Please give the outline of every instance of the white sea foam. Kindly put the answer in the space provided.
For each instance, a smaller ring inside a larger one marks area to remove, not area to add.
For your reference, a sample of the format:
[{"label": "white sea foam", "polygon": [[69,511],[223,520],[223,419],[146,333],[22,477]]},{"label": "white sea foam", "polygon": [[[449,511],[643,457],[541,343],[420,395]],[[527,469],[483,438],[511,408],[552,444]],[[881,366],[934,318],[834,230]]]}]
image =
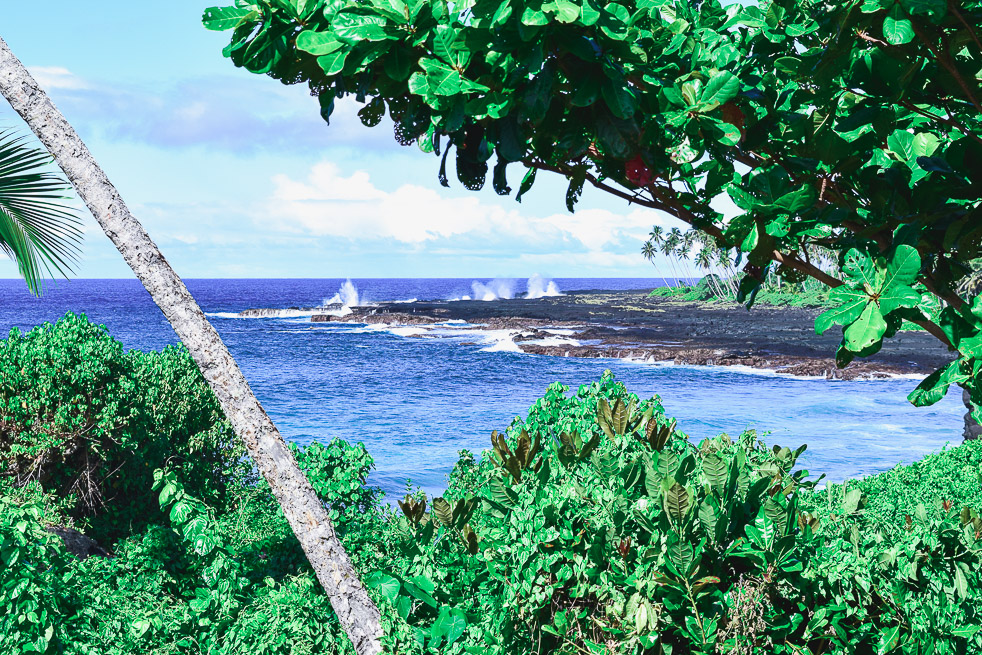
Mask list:
[{"label": "white sea foam", "polygon": [[358,290],[350,279],[346,279],[334,296],[328,300],[323,301],[325,306],[339,304],[346,308],[357,306],[361,304]]},{"label": "white sea foam", "polygon": [[909,373],[904,374],[889,374],[887,379],[902,380],[906,380],[919,381],[924,380],[927,376],[927,374]]},{"label": "white sea foam", "polygon": [[495,279],[485,283],[474,281],[472,285],[473,300],[492,301],[502,299],[510,299],[514,298],[515,292],[515,280],[511,279]]},{"label": "white sea foam", "polygon": [[[512,299],[516,297],[516,280],[505,278],[497,278],[486,282],[472,281],[472,294],[450,298],[449,301],[458,301],[473,300],[488,301]],[[532,299],[564,295],[555,282],[538,274],[534,274],[526,282],[526,292],[523,298]]]},{"label": "white sea foam", "polygon": [[[493,342],[489,345],[481,349],[481,352],[521,352],[519,346],[513,341],[514,333],[510,332],[504,335],[489,334]],[[491,332],[501,332],[499,331],[488,331]]]},{"label": "white sea foam", "polygon": [[389,332],[397,336],[408,337],[428,333],[429,331],[425,328],[413,326],[406,326],[402,327],[392,327],[388,329]]},{"label": "white sea foam", "polygon": [[[307,309],[291,309],[273,309],[251,310],[250,314],[246,314],[229,312],[210,312],[206,313],[207,316],[217,318],[233,318],[256,319],[283,318],[308,318],[315,314],[322,314],[343,315],[337,312],[341,310],[326,311]],[[350,314],[350,309],[346,311]]]},{"label": "white sea foam", "polygon": [[581,345],[579,341],[571,338],[560,336],[550,336],[540,339],[531,340],[523,342],[524,343],[545,346],[577,346]]},{"label": "white sea foam", "polygon": [[552,297],[565,295],[559,289],[555,282],[538,274],[535,274],[527,280],[527,288],[526,299],[535,299],[545,297]]}]

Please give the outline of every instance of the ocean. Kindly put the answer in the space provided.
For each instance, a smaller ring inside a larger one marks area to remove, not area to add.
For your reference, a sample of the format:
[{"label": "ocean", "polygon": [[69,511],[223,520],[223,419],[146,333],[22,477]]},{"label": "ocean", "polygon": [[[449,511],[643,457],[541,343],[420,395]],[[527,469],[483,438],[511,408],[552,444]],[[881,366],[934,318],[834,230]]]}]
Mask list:
[{"label": "ocean", "polygon": [[[303,444],[336,438],[365,443],[377,466],[370,479],[391,497],[403,494],[408,485],[439,494],[461,448],[479,453],[490,445],[490,431],[504,429],[555,381],[573,388],[597,380],[607,368],[640,397],[660,396],[668,414],[677,417],[679,429],[696,439],[753,428],[766,434],[767,444],[809,447],[799,464],[835,482],[884,470],[960,442],[964,409],[956,392],[931,408],[913,408],[905,397],[918,382],[912,379],[842,382],[779,376],[769,372],[717,367],[688,367],[604,359],[577,359],[517,353],[508,333],[451,323],[429,331],[420,339],[420,329],[375,325],[309,322],[309,316],[287,308],[317,306],[326,301],[366,302],[501,297],[532,291],[539,295],[584,290],[650,289],[665,283],[659,279],[562,279],[498,280],[455,279],[327,279],[187,280],[187,285],[219,331],[263,405],[286,438]],[[74,311],[102,324],[128,348],[159,349],[178,339],[137,280],[78,280],[50,283],[43,298],[31,298],[21,280],[0,280],[0,330],[26,329]],[[267,318],[237,318],[236,312],[257,307],[288,310]]]}]

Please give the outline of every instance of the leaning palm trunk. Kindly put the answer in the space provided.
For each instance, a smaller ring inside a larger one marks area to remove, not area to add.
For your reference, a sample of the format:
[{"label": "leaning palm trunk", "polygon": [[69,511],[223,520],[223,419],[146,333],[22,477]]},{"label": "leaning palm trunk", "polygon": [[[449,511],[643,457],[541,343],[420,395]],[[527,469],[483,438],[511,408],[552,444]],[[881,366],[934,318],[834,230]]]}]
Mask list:
[{"label": "leaning palm trunk", "polygon": [[380,613],[360,582],[322,503],[297,465],[287,445],[249,387],[247,381],[217,333],[183,283],[126,205],[76,133],[20,62],[0,38],[0,91],[43,143],[75,187],[81,198],[155,301],[196,362],[259,470],[265,477],[328,596],[341,623],[360,655],[374,655],[381,651]]}]

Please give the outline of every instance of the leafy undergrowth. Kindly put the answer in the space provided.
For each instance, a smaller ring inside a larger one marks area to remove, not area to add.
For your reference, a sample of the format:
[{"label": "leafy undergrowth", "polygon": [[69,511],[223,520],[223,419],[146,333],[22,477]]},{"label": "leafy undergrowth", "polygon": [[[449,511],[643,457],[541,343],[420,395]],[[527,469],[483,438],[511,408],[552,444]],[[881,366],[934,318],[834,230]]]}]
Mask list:
[{"label": "leafy undergrowth", "polygon": [[[765,286],[755,295],[754,305],[830,308],[838,305],[830,301],[827,288],[800,288],[801,285],[787,284],[782,287]],[[694,285],[666,286],[653,290],[649,295],[653,297],[660,297],[689,302],[708,302],[737,303],[736,293],[731,293],[721,279],[717,285],[710,281],[710,277],[720,279],[715,276],[707,276]]]},{"label": "leafy undergrowth", "polygon": [[[978,476],[982,444],[966,444],[890,472],[822,490],[794,465],[802,449],[766,448],[754,432],[692,444],[665,415],[657,398],[642,401],[607,376],[570,394],[560,385],[552,385],[524,419],[515,421],[479,460],[464,451],[441,499],[413,492],[393,508],[365,481],[373,463],[364,448],[339,441],[294,450],[382,611],[387,650],[400,653],[598,654],[781,653],[975,653],[982,649],[980,579],[982,525]],[[74,488],[42,479],[16,485],[6,476],[0,491],[0,651],[67,653],[352,653],[290,530],[265,485],[228,449],[208,485],[200,484],[182,455],[201,445],[171,440],[175,459],[161,461],[148,480],[142,520],[104,506],[78,515]],[[113,556],[76,560],[45,527],[71,520],[80,528],[101,525]],[[105,338],[104,332],[82,330],[18,362],[25,376],[55,350]],[[118,475],[127,480],[135,466],[147,468],[145,458],[122,458]],[[158,413],[183,400],[161,398]],[[33,435],[26,423],[19,432],[22,445]],[[8,381],[0,381],[0,393],[12,398]],[[94,449],[107,441],[75,440]],[[40,403],[52,390],[38,389]],[[44,447],[61,452],[49,438]]]}]

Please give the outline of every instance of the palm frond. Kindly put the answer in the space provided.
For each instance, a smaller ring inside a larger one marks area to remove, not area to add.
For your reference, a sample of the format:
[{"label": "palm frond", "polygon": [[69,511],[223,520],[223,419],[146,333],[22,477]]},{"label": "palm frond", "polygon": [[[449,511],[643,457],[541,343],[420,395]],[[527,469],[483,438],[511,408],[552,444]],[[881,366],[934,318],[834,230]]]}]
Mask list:
[{"label": "palm frond", "polygon": [[53,277],[56,273],[66,277],[79,257],[82,237],[81,222],[78,213],[65,202],[72,187],[57,174],[44,170],[52,159],[45,151],[29,143],[27,139],[7,131],[0,131],[0,249],[15,261],[31,292],[37,295],[41,294],[44,277]]}]

